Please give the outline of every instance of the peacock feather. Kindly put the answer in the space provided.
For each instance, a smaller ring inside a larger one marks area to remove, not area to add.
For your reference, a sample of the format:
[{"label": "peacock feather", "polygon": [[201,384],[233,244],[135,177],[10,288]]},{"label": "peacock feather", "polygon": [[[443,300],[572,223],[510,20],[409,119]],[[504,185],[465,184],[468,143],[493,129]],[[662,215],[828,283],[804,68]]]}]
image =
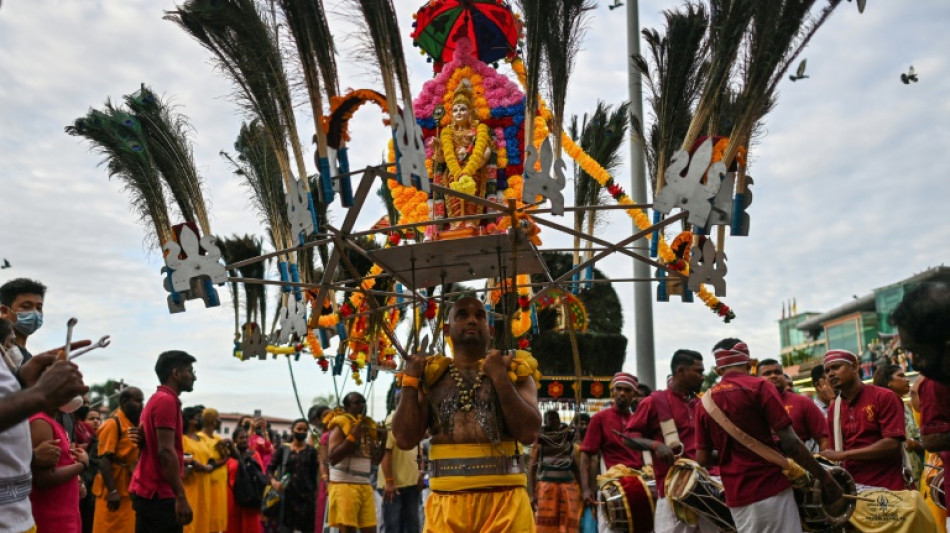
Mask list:
[{"label": "peacock feather", "polygon": [[154,164],[141,124],[133,115],[115,107],[108,99],[102,111],[93,108],[83,117],[76,119],[73,124],[65,128],[66,133],[84,138],[92,144],[93,148],[104,156],[103,161],[111,177],[117,177],[131,195],[131,204],[133,211],[137,212],[143,221],[147,221],[154,227],[156,244],[160,247],[172,237],[171,226],[160,176]]},{"label": "peacock feather", "polygon": [[125,103],[136,117],[147,139],[151,158],[186,222],[197,222],[204,236],[211,233],[207,210],[202,191],[202,180],[195,166],[192,148],[188,133],[190,128],[186,117],[176,113],[149,88],[142,84],[140,90],[124,97]]}]

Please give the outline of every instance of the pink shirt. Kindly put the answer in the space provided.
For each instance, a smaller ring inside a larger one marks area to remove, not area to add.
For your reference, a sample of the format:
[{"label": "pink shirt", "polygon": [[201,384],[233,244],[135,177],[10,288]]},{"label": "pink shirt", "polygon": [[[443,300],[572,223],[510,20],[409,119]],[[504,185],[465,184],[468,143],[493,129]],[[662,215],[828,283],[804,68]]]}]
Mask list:
[{"label": "pink shirt", "polygon": [[262,465],[265,471],[269,468],[270,462],[274,454],[274,448],[272,442],[266,437],[255,433],[249,436],[249,448],[259,454],[259,455],[263,462]]},{"label": "pink shirt", "polygon": [[[699,399],[694,396],[686,398],[670,390],[661,390],[653,393],[648,397],[641,401],[626,426],[626,432],[633,437],[641,437],[665,443],[660,426],[661,412],[667,409],[658,402],[663,402],[670,408],[667,416],[671,416],[676,426],[680,441],[684,447],[683,456],[695,460],[695,424],[694,420],[695,406]],[[654,453],[653,458],[654,475],[657,481],[656,485],[660,498],[665,497],[665,479],[670,466]]]},{"label": "pink shirt", "polygon": [[632,412],[619,410],[614,405],[597,413],[592,416],[580,451],[601,454],[607,469],[616,464],[622,464],[634,469],[640,469],[643,464],[642,453],[638,450],[632,450],[625,445],[621,437],[613,431],[624,432],[627,424],[632,416]]},{"label": "pink shirt", "polygon": [[[32,511],[38,532],[74,533],[81,533],[81,519],[79,511],[79,478],[75,476],[56,486],[41,488],[34,485],[30,495],[32,506]],[[57,468],[71,465],[75,463],[69,452],[70,448],[69,438],[64,428],[52,418],[44,413],[39,413],[30,417],[30,421],[43,420],[52,427],[54,438],[59,440],[59,446],[61,454],[57,464]]]},{"label": "pink shirt", "polygon": [[[772,497],[791,486],[780,467],[766,460],[729,436],[698,402],[695,409],[696,431],[696,449],[718,450],[720,471],[725,492],[727,507],[738,507],[748,505]],[[778,451],[773,434],[792,424],[774,385],[765,379],[734,372],[723,376],[721,382],[707,391],[728,419],[750,436]]]},{"label": "pink shirt", "polygon": [[[906,428],[903,405],[895,393],[889,389],[870,385],[862,385],[856,397],[851,401],[843,402],[841,408],[841,426],[843,438],[843,447],[845,451],[867,447],[885,438],[894,438],[904,441]],[[894,490],[905,490],[902,473],[903,465],[902,451],[897,448],[890,457],[868,461],[847,460],[842,462],[842,467],[852,475],[855,483]],[[841,398],[833,400],[829,409],[828,424],[829,433],[834,436],[834,421],[835,405]]]},{"label": "pink shirt", "polygon": [[141,415],[143,443],[140,447],[140,458],[133,473],[129,488],[130,493],[148,499],[158,498],[163,499],[174,498],[174,493],[163,474],[159,455],[156,428],[174,429],[173,440],[179,463],[179,470],[183,475],[183,446],[182,442],[183,426],[181,411],[181,401],[171,388],[161,385],[149,399]]}]

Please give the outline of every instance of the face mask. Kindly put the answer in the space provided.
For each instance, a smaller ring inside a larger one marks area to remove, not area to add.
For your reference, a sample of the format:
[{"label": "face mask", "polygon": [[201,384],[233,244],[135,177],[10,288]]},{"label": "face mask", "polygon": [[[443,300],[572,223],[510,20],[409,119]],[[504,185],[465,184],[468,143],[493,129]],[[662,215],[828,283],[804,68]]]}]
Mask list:
[{"label": "face mask", "polygon": [[294,431],[293,436],[296,441],[301,442],[305,440],[307,436],[306,432],[300,433],[302,432],[295,432]]},{"label": "face mask", "polygon": [[17,312],[17,321],[14,325],[14,328],[20,333],[27,336],[31,335],[43,325],[43,316],[41,312],[33,310],[33,311]]}]

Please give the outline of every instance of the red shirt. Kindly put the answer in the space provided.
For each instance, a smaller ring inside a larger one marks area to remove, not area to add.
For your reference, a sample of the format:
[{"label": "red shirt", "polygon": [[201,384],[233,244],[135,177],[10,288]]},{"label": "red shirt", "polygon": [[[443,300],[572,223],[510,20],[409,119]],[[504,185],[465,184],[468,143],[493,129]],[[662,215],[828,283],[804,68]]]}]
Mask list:
[{"label": "red shirt", "polygon": [[[667,416],[671,416],[676,426],[680,441],[684,447],[683,456],[695,460],[695,424],[694,420],[695,406],[699,399],[694,396],[686,398],[670,390],[661,390],[653,393],[648,397],[641,401],[626,426],[626,432],[636,438],[640,437],[654,440],[665,444],[660,426],[660,416],[658,411],[664,410],[657,404],[665,399],[670,411]],[[665,497],[665,491],[664,482],[670,466],[653,453],[653,465],[659,497]]]},{"label": "red shirt", "polygon": [[643,464],[642,453],[638,450],[634,450],[627,447],[620,436],[614,433],[614,430],[623,433],[632,415],[631,411],[620,412],[614,405],[597,413],[592,416],[580,451],[591,453],[600,453],[607,469],[616,464],[622,464],[634,469],[640,469]]},{"label": "red shirt", "polygon": [[168,387],[161,385],[149,399],[141,415],[141,433],[143,438],[139,461],[132,476],[129,488],[130,493],[148,499],[163,499],[174,498],[174,493],[163,474],[160,460],[157,439],[156,428],[174,429],[174,441],[179,464],[179,469],[183,475],[183,450],[182,445],[183,423],[181,411],[181,403],[177,395]]},{"label": "red shirt", "polygon": [[792,421],[793,430],[800,439],[805,442],[812,438],[817,444],[821,438],[829,436],[827,418],[820,408],[809,398],[785,389],[780,396],[783,404]]},{"label": "red shirt", "polygon": [[[922,436],[927,435],[950,432],[950,388],[934,380],[921,377],[922,381],[919,386],[918,391],[921,409],[921,424],[920,431]],[[950,465],[950,450],[938,452],[944,465]],[[950,475],[944,475],[944,486],[945,494],[950,494]]]},{"label": "red shirt", "polygon": [[[720,471],[725,492],[727,507],[737,507],[748,505],[776,495],[791,486],[780,467],[766,460],[729,436],[698,402],[695,408],[696,434],[695,449],[718,450]],[[765,379],[734,372],[723,376],[722,381],[707,392],[730,421],[746,433],[766,445],[778,450],[772,434],[792,424],[774,385]]]},{"label": "red shirt", "polygon": [[[895,438],[902,441],[905,437],[905,422],[903,405],[895,393],[889,389],[871,385],[862,385],[854,400],[843,402],[841,406],[841,424],[844,451],[865,448],[885,438]],[[901,449],[896,449],[890,457],[868,461],[845,460],[841,466],[852,475],[855,483],[892,490],[905,490],[902,472],[903,462]],[[829,408],[828,424],[829,434],[834,435],[834,413],[840,397],[833,400]]]}]

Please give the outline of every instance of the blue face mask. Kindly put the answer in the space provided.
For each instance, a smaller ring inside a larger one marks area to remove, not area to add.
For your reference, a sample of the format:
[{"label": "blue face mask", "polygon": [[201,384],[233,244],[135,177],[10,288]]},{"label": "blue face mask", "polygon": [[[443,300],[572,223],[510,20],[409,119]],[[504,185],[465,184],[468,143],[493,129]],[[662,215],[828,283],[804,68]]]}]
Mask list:
[{"label": "blue face mask", "polygon": [[27,336],[31,335],[43,325],[43,313],[34,310],[32,311],[17,312],[17,321],[14,325],[14,328],[20,333]]}]

